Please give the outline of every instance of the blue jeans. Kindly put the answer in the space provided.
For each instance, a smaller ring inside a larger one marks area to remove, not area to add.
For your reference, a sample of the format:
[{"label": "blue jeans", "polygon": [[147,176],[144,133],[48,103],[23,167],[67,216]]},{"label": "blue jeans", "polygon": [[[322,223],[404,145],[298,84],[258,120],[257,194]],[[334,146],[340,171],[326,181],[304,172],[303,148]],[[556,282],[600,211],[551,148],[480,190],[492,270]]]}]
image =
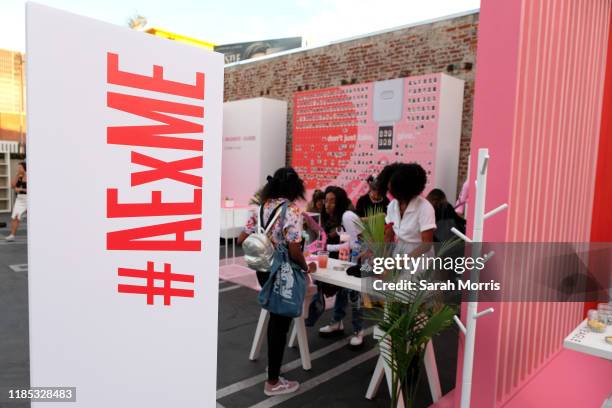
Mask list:
[{"label": "blue jeans", "polygon": [[319,288],[310,302],[308,316],[305,320],[306,327],[312,327],[318,320],[325,310],[325,303],[324,296],[321,290]]},{"label": "blue jeans", "polygon": [[353,332],[357,333],[363,329],[363,315],[361,305],[361,297],[359,292],[343,288],[338,291],[336,295],[333,313],[333,322],[339,322],[343,320],[346,315],[346,307],[348,302],[350,301],[352,309],[352,324]]},{"label": "blue jeans", "polygon": [[[335,300],[332,321],[334,323],[343,320],[346,315],[346,307],[348,302],[351,301],[352,311],[352,326],[354,333],[363,329],[363,323],[361,303],[361,297],[359,292],[350,290],[348,289],[340,288],[335,296]],[[319,290],[314,296],[309,307],[309,312],[308,317],[305,321],[305,325],[308,327],[312,327],[324,312],[325,308],[324,297],[323,293]]]}]

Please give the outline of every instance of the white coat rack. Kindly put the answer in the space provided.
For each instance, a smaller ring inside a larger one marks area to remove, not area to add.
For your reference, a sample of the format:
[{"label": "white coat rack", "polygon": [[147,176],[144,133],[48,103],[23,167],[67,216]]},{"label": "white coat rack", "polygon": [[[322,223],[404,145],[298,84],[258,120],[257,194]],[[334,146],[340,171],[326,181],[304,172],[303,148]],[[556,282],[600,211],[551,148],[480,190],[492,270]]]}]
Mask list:
[{"label": "white coat rack", "polygon": [[[461,408],[469,408],[470,406],[476,333],[476,325],[479,318],[495,311],[491,307],[478,313],[478,295],[475,291],[470,293],[467,307],[466,324],[464,325],[457,315],[453,318],[465,337],[461,392]],[[477,177],[475,184],[476,197],[475,201],[473,231],[471,239],[453,227],[452,232],[465,241],[472,244],[472,258],[481,257],[484,221],[494,215],[506,209],[509,205],[503,204],[485,214],[485,203],[487,180],[487,168],[490,157],[488,149],[483,148],[478,151]],[[475,283],[479,278],[478,273],[473,272],[470,280]],[[493,256],[492,252],[484,256],[486,262]]]}]

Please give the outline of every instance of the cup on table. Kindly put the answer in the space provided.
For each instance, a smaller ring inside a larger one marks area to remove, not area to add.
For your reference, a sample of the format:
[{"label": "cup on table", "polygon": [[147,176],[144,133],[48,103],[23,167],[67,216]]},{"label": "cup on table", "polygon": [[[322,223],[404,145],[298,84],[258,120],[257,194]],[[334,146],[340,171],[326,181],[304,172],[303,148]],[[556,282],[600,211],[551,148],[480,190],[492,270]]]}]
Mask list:
[{"label": "cup on table", "polygon": [[591,331],[598,333],[603,333],[606,329],[607,321],[604,316],[600,314],[597,310],[592,309],[588,311],[587,321],[587,325]]},{"label": "cup on table", "polygon": [[600,303],[597,308],[597,310],[599,314],[602,318],[602,320],[606,321],[607,325],[612,325],[612,304],[608,303]]},{"label": "cup on table", "polygon": [[325,269],[326,268],[328,263],[329,253],[328,251],[319,251],[317,254],[317,260],[319,268]]}]

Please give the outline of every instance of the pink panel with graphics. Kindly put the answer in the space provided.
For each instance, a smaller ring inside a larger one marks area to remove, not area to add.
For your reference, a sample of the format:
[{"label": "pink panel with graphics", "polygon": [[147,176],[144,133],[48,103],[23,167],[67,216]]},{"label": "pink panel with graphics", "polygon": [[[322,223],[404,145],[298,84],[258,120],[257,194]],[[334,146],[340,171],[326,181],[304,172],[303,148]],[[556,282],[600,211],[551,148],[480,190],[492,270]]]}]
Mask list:
[{"label": "pink panel with graphics", "polygon": [[[417,162],[425,168],[428,174],[427,191],[435,187],[442,187],[451,199],[455,196],[456,190],[461,118],[463,99],[463,81],[441,74],[427,75],[302,92],[294,94],[294,122],[292,164],[304,179],[309,193],[316,188],[322,189],[329,185],[339,185],[346,189],[353,200],[367,190],[365,179],[370,175],[376,175],[386,164],[394,162]],[[441,175],[436,163],[441,160],[455,164]],[[447,121],[447,126],[439,126],[440,121]]]}]

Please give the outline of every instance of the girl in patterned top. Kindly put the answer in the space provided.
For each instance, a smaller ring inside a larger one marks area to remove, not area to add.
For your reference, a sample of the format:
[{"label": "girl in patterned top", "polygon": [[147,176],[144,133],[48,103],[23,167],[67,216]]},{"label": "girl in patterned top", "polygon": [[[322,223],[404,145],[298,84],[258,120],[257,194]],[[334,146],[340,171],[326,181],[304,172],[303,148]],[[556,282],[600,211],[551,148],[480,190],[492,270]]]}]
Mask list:
[{"label": "girl in patterned top", "polygon": [[[291,260],[301,267],[305,273],[313,272],[317,269],[315,262],[307,265],[301,248],[303,221],[301,209],[293,202],[299,199],[304,199],[304,184],[294,169],[288,167],[277,170],[272,177],[268,177],[267,183],[261,191],[261,200],[264,210],[262,224],[266,223],[276,208],[288,201],[288,206],[284,221],[284,226],[281,230],[281,220],[277,219],[271,228],[269,234],[270,239],[275,247],[282,243],[286,243]],[[280,370],[286,345],[287,335],[292,319],[293,318],[270,313],[267,331],[268,351],[268,378],[264,387],[264,393],[269,396],[292,393],[298,390],[300,384],[295,381],[290,381],[280,376]],[[240,245],[249,234],[255,233],[257,226],[257,213],[253,213],[237,241]],[[269,276],[269,272],[257,272],[257,277],[262,288]]]}]

